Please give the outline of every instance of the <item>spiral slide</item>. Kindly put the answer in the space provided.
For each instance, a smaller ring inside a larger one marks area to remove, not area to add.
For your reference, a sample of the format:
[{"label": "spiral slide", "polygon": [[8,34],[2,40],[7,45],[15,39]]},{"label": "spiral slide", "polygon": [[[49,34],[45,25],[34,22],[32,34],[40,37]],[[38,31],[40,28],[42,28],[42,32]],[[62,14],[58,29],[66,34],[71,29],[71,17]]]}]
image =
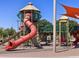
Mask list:
[{"label": "spiral slide", "polygon": [[7,46],[5,46],[5,50],[8,51],[14,49],[20,45],[20,44],[24,43],[24,42],[29,40],[35,36],[37,32],[36,28],[33,23],[28,20],[30,19],[24,18],[25,22],[24,20],[25,25],[26,25],[30,28],[31,32],[26,35],[21,37],[17,40],[13,41],[11,40]]}]

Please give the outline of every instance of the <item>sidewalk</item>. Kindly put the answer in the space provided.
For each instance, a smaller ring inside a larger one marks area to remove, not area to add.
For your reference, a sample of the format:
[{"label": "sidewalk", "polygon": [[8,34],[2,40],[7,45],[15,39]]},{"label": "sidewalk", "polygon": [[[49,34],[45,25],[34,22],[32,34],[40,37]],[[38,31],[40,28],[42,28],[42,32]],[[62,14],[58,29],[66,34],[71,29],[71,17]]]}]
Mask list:
[{"label": "sidewalk", "polygon": [[73,49],[60,52],[54,53],[52,49],[33,49],[27,50],[29,49],[15,51],[7,51],[9,52],[5,51],[4,51],[0,53],[0,57],[24,57],[22,58],[29,57],[41,57],[39,58],[43,57],[47,57],[45,58],[51,57],[55,57],[53,58],[57,57],[55,58],[62,57],[79,57],[79,48],[75,48],[77,49]]}]

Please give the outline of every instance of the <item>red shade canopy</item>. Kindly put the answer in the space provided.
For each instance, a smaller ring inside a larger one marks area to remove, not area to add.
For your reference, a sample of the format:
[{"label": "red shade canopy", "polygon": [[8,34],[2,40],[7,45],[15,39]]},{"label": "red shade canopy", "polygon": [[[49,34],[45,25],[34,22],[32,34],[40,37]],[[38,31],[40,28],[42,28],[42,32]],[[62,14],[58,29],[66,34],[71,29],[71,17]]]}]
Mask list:
[{"label": "red shade canopy", "polygon": [[79,8],[69,7],[71,6],[66,6],[62,4],[62,5],[65,9],[66,10],[66,14],[64,14],[62,15],[68,16],[74,18],[79,19]]}]

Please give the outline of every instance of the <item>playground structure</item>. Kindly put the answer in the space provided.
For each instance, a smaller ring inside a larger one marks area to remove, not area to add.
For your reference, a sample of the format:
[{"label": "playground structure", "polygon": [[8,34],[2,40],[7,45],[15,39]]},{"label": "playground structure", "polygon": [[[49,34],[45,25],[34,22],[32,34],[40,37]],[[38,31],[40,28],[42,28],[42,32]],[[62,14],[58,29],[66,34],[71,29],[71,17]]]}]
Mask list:
[{"label": "playground structure", "polygon": [[[36,35],[38,40],[39,39],[39,35],[37,25],[36,27],[36,22],[41,18],[40,11],[40,10],[33,6],[32,3],[29,3],[28,6],[27,6],[20,10],[18,17],[20,18],[21,22],[19,29],[20,29],[18,32],[11,37],[8,38],[8,40],[7,38],[5,42],[0,43],[1,44],[8,42],[9,42],[9,44],[5,46],[5,50],[7,51],[15,49],[17,47],[23,43],[31,39],[33,40],[32,37],[33,39]],[[68,17],[64,16],[62,16],[59,20],[59,43],[60,47],[64,42],[66,46],[70,43],[70,39],[69,26],[69,21]],[[16,40],[12,40],[13,37],[16,36],[21,32],[23,31],[23,35],[25,35]],[[78,36],[76,36],[78,32],[79,31],[74,30],[76,31],[76,35],[74,34],[73,33],[74,36],[77,40],[73,42],[75,46],[76,45],[77,45],[78,40],[79,38],[76,37]],[[26,34],[26,30],[27,32],[30,34]],[[51,36],[46,37],[49,39],[50,37]],[[30,31],[29,29],[27,30],[25,29],[30,28]]]},{"label": "playground structure", "polygon": [[25,36],[24,36],[19,39],[15,41],[10,41],[8,46],[5,47],[6,50],[10,50],[13,49],[21,44],[26,41],[30,39],[35,36],[37,31],[35,26],[33,25],[34,24],[29,21],[31,16],[30,15],[32,14],[28,13],[27,13],[23,16],[26,16],[24,18],[24,22],[31,30],[31,32]]},{"label": "playground structure", "polygon": [[61,18],[60,16],[59,23],[59,39],[60,45],[59,43],[60,46],[65,42],[66,45],[68,45],[69,37],[69,20],[67,16],[62,16]]},{"label": "playground structure", "polygon": [[[72,46],[76,47],[78,42],[79,42],[79,25],[77,24],[72,28],[71,28],[69,32],[69,18],[66,16],[62,16],[61,18],[60,16],[59,23],[59,30],[58,34],[59,38],[58,37],[59,42],[58,40],[59,46],[64,46],[62,45],[67,46]],[[71,42],[72,42],[72,43],[71,44]]]},{"label": "playground structure", "polygon": [[[24,23],[24,25],[23,26],[21,26],[21,28],[19,28],[24,31],[24,34],[26,30],[25,30],[27,28],[26,26],[28,26],[28,28],[30,28],[29,32],[30,31],[30,33],[28,34],[27,35],[25,34],[24,35],[26,35],[26,36],[21,37],[21,38],[13,42],[13,41],[11,41],[9,42],[10,44],[8,46],[6,46],[6,50],[9,50],[18,46],[19,45],[24,42],[29,40],[29,39],[32,39],[37,34],[37,30],[36,30],[35,24],[32,24],[38,21],[37,20],[39,20],[40,19],[40,14],[39,14],[40,12],[39,9],[36,8],[36,7],[32,6],[32,3],[29,3],[29,5],[20,10],[19,16],[21,20],[21,24],[23,24]],[[25,21],[26,20],[26,21]],[[24,28],[23,28],[24,27]]]},{"label": "playground structure", "polygon": [[75,39],[75,42],[74,40],[73,45],[76,47],[78,45],[79,39],[79,25],[75,26],[71,33],[71,36],[72,34]]},{"label": "playground structure", "polygon": [[[9,42],[9,44],[5,46],[5,50],[7,51],[12,50],[20,45],[25,42],[35,37],[37,33],[37,37],[39,36],[38,31],[36,28],[35,23],[36,22],[41,18],[40,14],[40,10],[33,6],[32,3],[29,3],[27,6],[20,10],[18,17],[20,18],[21,22],[19,29],[20,29],[17,33],[13,35],[13,36],[6,39],[5,42],[1,42],[0,44],[5,44],[3,43]],[[14,36],[16,36],[21,32],[23,31],[24,35],[23,33],[24,36],[22,36],[18,39],[14,41],[15,40],[12,40]],[[29,34],[26,34],[26,31],[28,31]],[[26,28],[30,28],[27,30],[26,29]],[[40,38],[36,38],[38,39]],[[30,29],[30,30],[29,31],[29,29]]]},{"label": "playground structure", "polygon": [[[67,46],[69,42],[72,41],[74,42],[72,43],[76,48],[78,41],[79,43],[79,28],[77,27],[79,27],[77,23],[72,29],[74,30],[70,31],[69,30],[69,21],[68,17],[70,17],[74,18],[79,19],[78,14],[79,16],[78,10],[79,12],[79,8],[75,8],[70,6],[68,6],[61,4],[64,8],[66,10],[66,14],[62,14],[65,15],[61,17],[59,21],[59,36],[60,46],[63,41],[63,40],[67,40],[65,41],[67,44]],[[70,37],[73,36],[73,38]],[[63,36],[63,37],[62,38],[62,36]],[[73,39],[74,39],[74,40],[73,41]]]}]

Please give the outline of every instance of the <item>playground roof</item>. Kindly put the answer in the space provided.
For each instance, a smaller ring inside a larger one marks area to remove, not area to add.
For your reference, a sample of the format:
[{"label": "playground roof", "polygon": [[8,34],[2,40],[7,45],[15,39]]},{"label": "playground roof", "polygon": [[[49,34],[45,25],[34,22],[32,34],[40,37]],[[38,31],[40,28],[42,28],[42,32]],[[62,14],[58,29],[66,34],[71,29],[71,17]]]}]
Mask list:
[{"label": "playground roof", "polygon": [[68,19],[68,17],[66,16],[61,16],[60,19]]},{"label": "playground roof", "polygon": [[39,9],[34,6],[33,5],[30,1],[29,4],[20,10],[21,11],[33,10],[40,11]]}]

